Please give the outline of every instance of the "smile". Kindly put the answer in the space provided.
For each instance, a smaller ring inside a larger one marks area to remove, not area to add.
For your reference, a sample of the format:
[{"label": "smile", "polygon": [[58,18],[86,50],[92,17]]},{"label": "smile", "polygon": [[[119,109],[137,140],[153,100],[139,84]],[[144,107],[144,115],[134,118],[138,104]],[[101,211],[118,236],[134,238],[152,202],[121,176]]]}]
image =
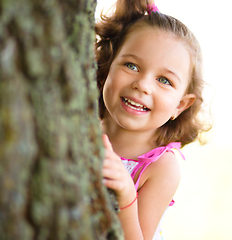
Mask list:
[{"label": "smile", "polygon": [[131,99],[122,97],[122,100],[125,104],[126,105],[132,109],[143,112],[148,111],[150,111],[150,109],[149,109],[143,105],[139,103],[137,103],[132,100]]}]

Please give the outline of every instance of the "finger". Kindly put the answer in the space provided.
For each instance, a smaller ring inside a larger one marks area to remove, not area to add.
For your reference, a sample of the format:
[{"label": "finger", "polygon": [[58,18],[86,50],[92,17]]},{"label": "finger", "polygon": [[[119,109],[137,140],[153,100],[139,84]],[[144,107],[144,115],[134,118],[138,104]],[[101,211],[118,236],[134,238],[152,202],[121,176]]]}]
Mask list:
[{"label": "finger", "polygon": [[121,179],[123,178],[123,174],[122,172],[112,168],[104,167],[102,170],[102,176],[107,178],[114,179]]},{"label": "finger", "polygon": [[105,151],[105,157],[103,161],[103,166],[109,168],[111,168],[117,170],[124,171],[125,169],[125,167],[122,162],[120,157],[112,151],[107,149]]},{"label": "finger", "polygon": [[110,168],[115,169],[117,166],[114,161],[110,158],[108,158],[107,155],[103,162],[103,167],[106,168]]},{"label": "finger", "polygon": [[121,161],[121,160],[116,154],[112,154],[112,152],[106,151],[105,158],[103,162],[103,166],[104,168],[108,168],[116,170],[121,172],[125,172],[126,171],[125,167]]},{"label": "finger", "polygon": [[113,180],[108,178],[104,178],[102,182],[103,182],[103,183],[106,187],[116,191],[120,191],[123,187],[123,183],[121,181],[117,180]]},{"label": "finger", "polygon": [[105,134],[102,135],[103,144],[106,149],[113,150],[112,146],[107,135]]}]

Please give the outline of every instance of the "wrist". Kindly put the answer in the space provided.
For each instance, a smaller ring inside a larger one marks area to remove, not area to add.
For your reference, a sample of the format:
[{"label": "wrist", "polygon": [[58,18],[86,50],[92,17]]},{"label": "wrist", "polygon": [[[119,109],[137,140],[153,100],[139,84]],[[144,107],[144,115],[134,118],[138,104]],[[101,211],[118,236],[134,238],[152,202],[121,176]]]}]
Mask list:
[{"label": "wrist", "polygon": [[133,205],[135,203],[131,204],[132,202],[136,202],[138,195],[138,194],[134,186],[133,187],[133,188],[128,189],[129,191],[120,196],[119,194],[117,198],[118,202],[118,205],[120,209],[124,209],[125,207],[129,205]]},{"label": "wrist", "polygon": [[120,207],[120,210],[123,210],[130,207],[131,206],[135,203],[138,197],[138,192],[136,192],[136,196],[135,197],[129,204],[124,206],[125,207]]}]

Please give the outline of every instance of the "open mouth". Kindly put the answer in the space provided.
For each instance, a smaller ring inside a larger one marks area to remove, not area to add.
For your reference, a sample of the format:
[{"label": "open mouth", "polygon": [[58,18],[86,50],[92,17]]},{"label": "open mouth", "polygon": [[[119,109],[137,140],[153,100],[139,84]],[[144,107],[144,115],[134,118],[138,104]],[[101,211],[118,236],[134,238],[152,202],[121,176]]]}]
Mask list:
[{"label": "open mouth", "polygon": [[121,100],[122,98],[122,100],[125,104],[126,105],[132,109],[139,111],[146,112],[146,111],[150,111],[150,109],[139,103],[137,103],[132,100],[131,99],[122,97]]}]

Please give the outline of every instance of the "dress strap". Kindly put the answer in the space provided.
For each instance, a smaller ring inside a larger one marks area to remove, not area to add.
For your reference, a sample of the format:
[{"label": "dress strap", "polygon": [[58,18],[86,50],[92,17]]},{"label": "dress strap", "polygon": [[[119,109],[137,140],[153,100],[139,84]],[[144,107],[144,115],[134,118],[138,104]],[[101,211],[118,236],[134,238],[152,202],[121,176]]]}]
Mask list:
[{"label": "dress strap", "polygon": [[168,148],[167,150],[169,153],[169,151],[173,152],[172,149],[174,149],[178,150],[179,153],[183,159],[184,160],[185,160],[185,156],[183,154],[180,149],[181,147],[181,143],[179,142],[173,142],[167,145]]},{"label": "dress strap", "polygon": [[182,154],[180,150],[181,144],[180,142],[173,142],[171,143],[170,143],[166,146],[159,147],[152,150],[147,153],[144,154],[138,157],[139,162],[154,162],[158,160],[166,151],[171,152],[169,151],[173,152],[174,151],[170,150],[174,148],[178,150],[184,160],[185,160],[185,158],[183,154]]},{"label": "dress strap", "polygon": [[[144,171],[152,162],[148,162],[150,163],[144,163],[142,168],[140,172],[137,180],[135,184],[136,192],[138,189],[139,181],[141,177],[141,176]],[[141,164],[140,167],[138,163],[137,168],[136,170],[135,168],[131,175],[131,176],[133,180],[136,173],[141,167]]]},{"label": "dress strap", "polygon": [[182,154],[180,150],[181,144],[180,142],[174,142],[167,145],[168,146],[160,147],[156,148],[147,153],[142,155],[138,157],[138,161],[139,163],[135,168],[131,174],[131,176],[134,180],[135,175],[140,168],[142,167],[135,185],[136,190],[138,189],[139,181],[143,172],[151,163],[156,161],[166,152],[172,152],[173,154],[175,153],[171,150],[174,148],[177,149],[180,154],[185,161],[185,158],[183,154]]}]

